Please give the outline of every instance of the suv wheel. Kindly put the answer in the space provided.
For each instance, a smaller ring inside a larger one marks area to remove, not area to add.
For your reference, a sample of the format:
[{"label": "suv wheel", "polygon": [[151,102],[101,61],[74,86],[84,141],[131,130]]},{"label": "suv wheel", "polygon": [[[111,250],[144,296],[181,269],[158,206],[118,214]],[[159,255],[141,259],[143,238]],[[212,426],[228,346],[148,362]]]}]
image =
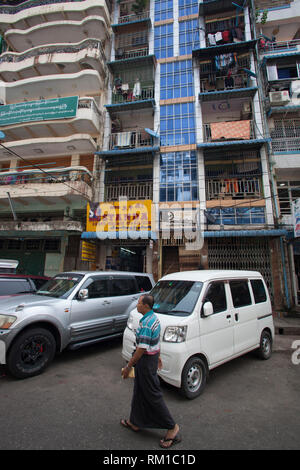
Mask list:
[{"label": "suv wheel", "polygon": [[21,379],[34,376],[40,374],[50,363],[53,359],[56,351],[56,343],[54,337],[51,332],[46,329],[40,328],[33,328],[27,330],[18,337],[13,343],[8,353],[6,368],[11,375]]}]

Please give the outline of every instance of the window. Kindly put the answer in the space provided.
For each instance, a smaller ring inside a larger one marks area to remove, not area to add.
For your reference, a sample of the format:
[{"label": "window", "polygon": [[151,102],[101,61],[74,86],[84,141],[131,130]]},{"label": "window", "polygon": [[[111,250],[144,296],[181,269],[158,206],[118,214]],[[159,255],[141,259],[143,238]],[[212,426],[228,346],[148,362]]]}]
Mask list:
[{"label": "window", "polygon": [[161,145],[164,146],[181,145],[196,144],[196,130],[195,119],[194,102],[190,103],[183,103],[161,106],[160,111]]},{"label": "window", "polygon": [[141,292],[146,292],[151,290],[152,289],[152,285],[150,280],[148,277],[144,276],[135,276],[136,282],[137,280],[138,290]]},{"label": "window", "polygon": [[199,30],[198,19],[192,19],[192,20],[180,22],[179,25],[179,43],[180,47],[179,51],[180,55],[192,54],[192,50],[200,47],[199,36]]},{"label": "window", "polygon": [[8,244],[7,248],[10,250],[20,250],[22,245],[22,244],[21,240],[10,239],[9,241],[8,239]]},{"label": "window", "polygon": [[218,208],[208,209],[207,211],[215,220],[214,224],[221,225],[219,224],[226,225],[263,224],[265,223],[265,211],[264,207],[229,207],[227,208]]},{"label": "window", "polygon": [[4,280],[6,279],[1,279],[0,282],[0,295],[10,295],[14,294],[23,293],[33,292],[34,290],[31,286],[29,280],[25,279],[24,280],[20,279],[10,279]]},{"label": "window", "polygon": [[101,298],[110,296],[109,291],[109,279],[107,278],[102,277],[100,278],[92,278],[88,279],[84,286],[82,288],[88,289],[88,298],[92,299],[95,298]]},{"label": "window", "polygon": [[227,306],[226,297],[225,287],[223,282],[217,282],[210,284],[210,285],[204,299],[203,304],[203,306],[205,302],[211,302],[213,306],[213,309],[214,313],[218,313],[227,310]]},{"label": "window", "polygon": [[113,278],[111,281],[111,296],[124,296],[134,294],[138,293],[137,292],[137,288],[134,277],[121,277],[119,278]]},{"label": "window", "polygon": [[37,290],[41,288],[47,281],[46,279],[31,279],[35,286]]},{"label": "window", "polygon": [[179,17],[198,13],[198,2],[194,0],[179,0]]},{"label": "window", "polygon": [[255,302],[256,303],[261,303],[266,301],[267,299],[265,288],[263,283],[262,280],[250,280],[254,296]]},{"label": "window", "polygon": [[280,209],[282,215],[292,214],[292,204],[296,199],[300,198],[300,181],[277,181],[277,187]]},{"label": "window", "polygon": [[155,21],[160,21],[168,19],[173,18],[173,0],[165,0],[163,1],[159,0],[155,0]]},{"label": "window", "polygon": [[181,61],[173,62],[165,64],[161,64],[160,83],[161,95],[161,99],[166,99],[179,98],[191,96],[195,96],[194,95],[193,72],[191,60]]},{"label": "window", "polygon": [[171,57],[173,56],[173,24],[165,24],[167,25],[156,26],[154,30],[154,52],[157,58],[157,59]]},{"label": "window", "polygon": [[243,280],[239,281],[230,281],[230,286],[233,303],[234,307],[236,308],[251,305],[251,298],[249,289],[247,281],[241,281]]},{"label": "window", "polygon": [[159,313],[177,316],[183,316],[190,315],[193,311],[203,286],[203,282],[181,281],[160,281],[155,286],[151,292],[154,298],[154,302],[153,311]]},{"label": "window", "polygon": [[190,152],[173,152],[161,154],[160,165],[160,202],[171,201],[190,201],[198,199],[197,168],[196,152],[192,151]]}]

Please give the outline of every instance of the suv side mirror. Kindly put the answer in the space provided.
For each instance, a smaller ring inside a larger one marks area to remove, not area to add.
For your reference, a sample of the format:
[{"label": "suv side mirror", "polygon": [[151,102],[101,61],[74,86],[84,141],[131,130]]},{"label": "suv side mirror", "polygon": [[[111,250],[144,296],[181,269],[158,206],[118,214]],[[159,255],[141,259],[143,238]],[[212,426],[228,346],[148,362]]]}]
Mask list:
[{"label": "suv side mirror", "polygon": [[207,317],[213,314],[214,313],[213,306],[211,302],[206,302],[203,306],[203,316],[206,317]]},{"label": "suv side mirror", "polygon": [[80,290],[79,291],[78,296],[78,300],[84,300],[88,298],[88,289],[82,289]]}]

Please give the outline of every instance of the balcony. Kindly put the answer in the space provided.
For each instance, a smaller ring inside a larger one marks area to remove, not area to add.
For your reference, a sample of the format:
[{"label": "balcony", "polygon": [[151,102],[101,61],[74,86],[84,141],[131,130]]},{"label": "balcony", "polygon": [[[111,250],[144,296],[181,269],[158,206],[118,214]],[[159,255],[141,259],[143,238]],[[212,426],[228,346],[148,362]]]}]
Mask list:
[{"label": "balcony", "polygon": [[138,183],[134,183],[128,182],[129,183],[107,184],[105,186],[105,201],[118,201],[120,196],[125,196],[129,200],[152,200],[153,196],[153,181],[139,181]]},{"label": "balcony", "polygon": [[82,70],[76,73],[40,76],[34,77],[3,84],[3,91],[5,94],[5,102],[8,105],[24,102],[28,102],[36,100],[53,99],[70,96],[70,91],[72,90],[73,95],[80,96],[96,96],[100,94],[103,87],[104,82],[97,70]]},{"label": "balcony", "polygon": [[[23,114],[18,117],[18,121],[15,123],[3,125],[1,127],[5,133],[7,142],[28,139],[40,139],[50,137],[55,137],[57,138],[71,136],[75,134],[89,134],[93,136],[98,137],[103,127],[103,115],[92,97],[79,98],[77,109],[74,116],[69,118],[64,117],[51,119],[43,119],[37,116],[35,121],[29,121],[25,107]],[[48,103],[59,106],[59,99],[55,100],[43,100]],[[2,106],[0,109],[3,113],[5,106]],[[20,103],[21,106],[27,103]],[[32,102],[27,105],[30,105],[35,102]],[[1,114],[0,121],[1,123]]]},{"label": "balcony", "polygon": [[257,147],[270,140],[261,136],[256,126],[255,120],[242,120],[240,121],[233,121],[215,122],[204,124],[203,129],[203,133],[204,143],[196,145],[199,148],[209,148],[226,147],[227,149],[230,147],[234,148],[238,145],[243,147],[244,145]]},{"label": "balcony", "polygon": [[126,34],[117,34],[115,38],[115,60],[122,60],[134,57],[148,56],[149,36],[148,30],[143,30],[141,31],[128,33]]},{"label": "balcony", "polygon": [[47,23],[43,21],[37,25],[25,30],[21,29],[8,29],[3,37],[11,49],[19,52],[23,52],[29,48],[31,48],[49,44],[49,42],[57,44],[63,44],[67,37],[70,43],[77,43],[89,38],[97,39],[103,41],[110,38],[107,24],[105,20],[102,16],[90,16],[79,21],[72,21],[68,20],[60,21],[55,21]]},{"label": "balcony", "polygon": [[207,200],[220,199],[252,199],[261,198],[262,194],[261,183],[259,178],[231,178],[219,179],[216,178],[212,179],[206,179],[206,196]]},{"label": "balcony", "polygon": [[[222,12],[233,9],[232,8],[232,0],[204,0],[199,2],[199,13],[201,16],[206,15]],[[244,2],[244,0],[238,0],[234,2],[236,5],[243,6]]]},{"label": "balcony", "polygon": [[135,131],[120,132],[111,134],[110,138],[109,147],[110,150],[129,148],[134,148],[153,147],[153,138],[146,132],[142,130],[133,130]]},{"label": "balcony", "polygon": [[130,84],[123,84],[118,88],[114,88],[112,98],[112,104],[127,103],[133,103],[142,100],[142,101],[154,99],[154,86],[142,86],[139,91],[139,94],[134,94],[134,85],[130,87]]},{"label": "balcony", "polygon": [[280,121],[274,121],[275,129],[270,131],[272,142],[272,148],[274,153],[300,153],[300,119],[290,119],[292,120]]},{"label": "balcony", "polygon": [[75,2],[71,0],[30,0],[17,5],[0,5],[0,17],[2,30],[5,31],[13,26],[14,28],[25,29],[47,22],[56,21],[63,21],[67,19],[75,21],[80,21],[84,17],[95,15],[104,17],[108,26],[111,18],[110,17],[105,0],[76,0]]},{"label": "balcony", "polygon": [[289,52],[300,51],[300,39],[295,39],[284,41],[274,41],[274,42],[261,38],[259,42],[259,50],[261,54],[274,54],[284,52]]},{"label": "balcony", "polygon": [[0,57],[0,78],[6,82],[11,82],[33,77],[42,76],[53,75],[58,73],[62,74],[75,73],[87,69],[93,69],[99,72],[104,78],[107,74],[106,59],[101,41],[91,39],[87,39],[77,44],[57,44],[30,49],[22,53],[8,52],[3,53]]},{"label": "balcony", "polygon": [[199,94],[199,100],[204,102],[216,100],[228,97],[236,98],[247,97],[252,97],[256,93],[257,89],[256,83],[250,78],[248,74],[244,73],[245,74],[236,74],[229,76],[221,76],[215,77],[215,80],[213,84],[208,78],[202,78],[200,81],[200,87],[201,91]]},{"label": "balcony", "polygon": [[91,199],[92,195],[92,175],[85,167],[77,166],[57,169],[45,169],[42,171],[39,169],[34,169],[19,171],[10,171],[0,172],[0,196],[1,206],[5,203],[8,207],[7,192],[9,192],[11,197],[26,206],[30,203],[37,201],[47,205],[48,201],[50,205],[60,200],[65,201],[67,197],[68,202],[79,200]]},{"label": "balcony", "polygon": [[135,2],[131,0],[132,1],[125,1],[119,2],[119,13],[118,24],[112,25],[112,29],[116,31],[126,25],[129,25],[133,23],[144,23],[151,24],[150,20],[150,16],[149,5],[148,5],[143,9],[138,9],[134,8]]}]

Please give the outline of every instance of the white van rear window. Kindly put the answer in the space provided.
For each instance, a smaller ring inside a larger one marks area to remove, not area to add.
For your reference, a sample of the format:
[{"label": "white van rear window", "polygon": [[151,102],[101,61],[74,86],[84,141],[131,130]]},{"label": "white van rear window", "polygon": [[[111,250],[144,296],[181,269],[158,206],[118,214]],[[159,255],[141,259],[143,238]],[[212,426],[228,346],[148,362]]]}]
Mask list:
[{"label": "white van rear window", "polygon": [[266,301],[267,299],[267,297],[264,285],[262,281],[263,280],[250,280],[254,296],[255,302],[256,303],[261,303]]}]

